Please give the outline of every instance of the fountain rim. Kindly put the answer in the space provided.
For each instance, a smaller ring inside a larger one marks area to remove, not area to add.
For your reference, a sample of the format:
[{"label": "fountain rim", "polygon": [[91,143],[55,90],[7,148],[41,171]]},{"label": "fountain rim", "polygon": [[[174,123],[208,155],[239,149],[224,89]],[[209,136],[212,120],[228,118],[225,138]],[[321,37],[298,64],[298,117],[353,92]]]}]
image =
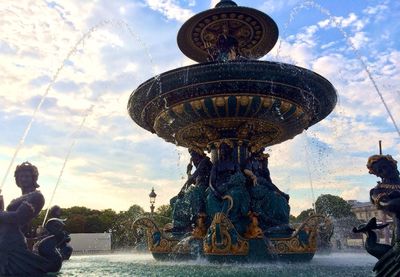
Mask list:
[{"label": "fountain rim", "polygon": [[191,48],[189,41],[185,41],[185,35],[189,35],[191,28],[205,18],[212,15],[217,14],[239,12],[246,13],[250,15],[255,16],[263,21],[268,27],[266,31],[271,37],[265,39],[263,49],[258,53],[253,55],[252,58],[260,58],[264,56],[272,50],[278,40],[279,36],[279,30],[278,26],[274,20],[267,14],[259,10],[250,7],[242,6],[224,6],[211,8],[196,14],[191,17],[183,23],[178,32],[177,37],[177,41],[178,47],[182,52],[185,55],[189,58],[198,62],[207,62],[207,54],[204,53],[200,54],[201,52],[197,47]]},{"label": "fountain rim", "polygon": [[219,65],[224,66],[228,64],[232,64],[243,63],[247,64],[254,63],[276,65],[278,65],[291,68],[295,68],[303,72],[306,72],[312,75],[316,75],[316,77],[322,79],[328,83],[336,90],[332,83],[326,78],[320,74],[312,70],[299,66],[287,63],[271,61],[261,60],[231,60],[225,62],[213,61],[201,63],[193,64],[186,66],[175,68],[156,75],[148,79],[140,84],[130,95],[128,105],[129,105],[131,99],[140,88],[152,82],[156,81],[160,82],[161,77],[165,77],[176,72],[185,70],[191,68],[196,68],[211,65]]},{"label": "fountain rim", "polygon": [[[235,81],[244,82],[248,79],[257,82],[273,83],[280,86],[293,87],[312,95],[318,102],[317,106],[323,111],[316,114],[310,122],[307,128],[317,123],[329,115],[333,110],[337,102],[337,91],[330,81],[321,75],[311,70],[294,65],[280,62],[253,60],[235,60],[226,62],[211,62],[195,64],[173,69],[152,77],[138,86],[130,95],[127,108],[130,116],[133,121],[141,127],[155,134],[155,131],[151,123],[143,119],[146,112],[145,108],[151,102],[158,98],[163,98],[171,92],[184,87],[183,81],[178,79],[179,84],[173,89],[162,90],[162,84],[164,78],[169,79],[171,75],[175,78],[174,74],[179,74],[179,72],[188,72],[192,69],[208,68],[213,65],[223,67],[223,68],[243,64],[245,72],[252,72],[251,64],[256,70],[257,66],[265,67],[267,73],[268,68],[272,69],[277,67],[281,68],[281,72],[285,71],[289,72],[296,71],[301,73],[295,74],[299,81],[301,77],[308,78],[316,84],[320,83],[322,86],[313,91],[311,85],[309,90],[306,89],[307,84],[305,82],[303,86],[295,86],[288,81],[288,83],[283,83],[278,81],[263,79],[256,76],[256,78],[231,79],[228,81]],[[138,100],[144,104],[139,110],[135,111],[134,107],[138,107],[135,100]],[[149,96],[149,91],[153,91],[161,88],[158,93]],[[227,79],[216,79],[215,83],[227,81]],[[185,86],[200,84],[197,80]],[[327,91],[326,95],[319,93],[321,91]],[[290,72],[284,75],[290,77]],[[209,83],[214,83],[211,79]],[[224,72],[222,69],[220,72]],[[274,96],[279,97],[279,95]]]}]

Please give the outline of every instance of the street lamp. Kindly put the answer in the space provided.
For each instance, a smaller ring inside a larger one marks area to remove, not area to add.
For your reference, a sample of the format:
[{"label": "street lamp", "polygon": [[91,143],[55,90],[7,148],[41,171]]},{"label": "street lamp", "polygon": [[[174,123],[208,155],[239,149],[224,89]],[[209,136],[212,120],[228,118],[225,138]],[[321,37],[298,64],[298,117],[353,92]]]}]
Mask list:
[{"label": "street lamp", "polygon": [[157,195],[154,191],[154,187],[153,186],[151,193],[149,194],[150,200],[151,207],[150,205],[151,213],[151,215],[153,215],[155,206],[154,207],[155,199]]}]

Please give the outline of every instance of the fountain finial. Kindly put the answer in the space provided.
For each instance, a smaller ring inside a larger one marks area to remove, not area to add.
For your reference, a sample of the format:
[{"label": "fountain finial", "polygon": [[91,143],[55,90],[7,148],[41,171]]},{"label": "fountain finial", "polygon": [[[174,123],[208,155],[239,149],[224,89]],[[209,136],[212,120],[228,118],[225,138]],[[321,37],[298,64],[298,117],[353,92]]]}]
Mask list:
[{"label": "fountain finial", "polygon": [[239,6],[236,3],[230,0],[221,0],[215,7],[215,8],[228,7],[234,7]]}]

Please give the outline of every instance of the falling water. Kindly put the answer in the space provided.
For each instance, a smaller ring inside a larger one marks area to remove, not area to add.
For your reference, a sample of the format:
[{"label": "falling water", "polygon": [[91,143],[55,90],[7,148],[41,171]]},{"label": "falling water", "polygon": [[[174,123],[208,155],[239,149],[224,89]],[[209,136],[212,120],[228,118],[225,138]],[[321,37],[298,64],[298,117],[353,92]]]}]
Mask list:
[{"label": "falling water", "polygon": [[296,16],[302,9],[307,8],[307,7],[306,3],[302,3],[293,8],[289,16],[289,20],[284,24],[282,35],[280,39],[279,38],[279,43],[277,49],[276,55],[276,59],[279,59],[280,53],[282,46],[283,39],[282,38],[286,36],[286,32],[288,28],[289,25],[293,22],[296,17]]},{"label": "falling water", "polygon": [[[55,186],[48,205],[44,219],[42,225],[43,228],[47,219],[51,204],[52,204],[54,197],[60,182],[62,176],[66,165],[68,161],[73,148],[75,146],[77,139],[75,138],[72,142],[69,148],[63,164]],[[78,134],[81,130],[88,116],[92,111],[92,110],[94,106],[93,104],[90,108],[85,111],[83,117],[82,121],[75,134],[76,137]]]},{"label": "falling water", "polygon": [[312,176],[309,161],[310,163],[310,155],[308,149],[308,139],[307,134],[308,133],[304,132],[305,140],[305,146],[304,144],[305,151],[305,155],[307,168],[309,179],[311,192],[312,200],[312,206],[316,214],[315,200],[315,197],[313,185]]},{"label": "falling water", "polygon": [[133,31],[127,23],[121,20],[105,20],[94,26],[81,36],[81,37],[75,44],[68,53],[66,57],[56,71],[46,89],[39,103],[34,111],[28,124],[15,150],[12,158],[0,185],[0,195],[4,186],[10,171],[19,152],[22,147],[34,121],[38,112],[41,108],[50,90],[53,86],[66,63],[76,52],[80,44],[84,45],[86,39],[90,38],[91,34],[101,28],[107,25],[114,24],[125,27],[129,33],[134,39],[138,41],[140,45],[144,48],[152,66],[154,72],[155,72],[155,68],[152,57],[149,52],[148,48],[142,40]]},{"label": "falling water", "polygon": [[[293,21],[295,17],[299,12],[301,10],[307,7],[311,7],[317,10],[328,17],[330,21],[332,21],[337,29],[338,29],[345,39],[347,43],[352,49],[358,59],[361,63],[369,78],[373,85],[391,120],[399,136],[400,136],[400,130],[381,92],[368,66],[362,57],[357,49],[351,41],[349,37],[342,27],[340,26],[340,22],[331,15],[330,11],[324,8],[320,5],[311,0],[306,0],[298,6],[293,9],[290,15],[289,21],[285,25],[285,29]],[[282,40],[281,39],[278,47],[276,56],[278,57],[281,49]]]}]

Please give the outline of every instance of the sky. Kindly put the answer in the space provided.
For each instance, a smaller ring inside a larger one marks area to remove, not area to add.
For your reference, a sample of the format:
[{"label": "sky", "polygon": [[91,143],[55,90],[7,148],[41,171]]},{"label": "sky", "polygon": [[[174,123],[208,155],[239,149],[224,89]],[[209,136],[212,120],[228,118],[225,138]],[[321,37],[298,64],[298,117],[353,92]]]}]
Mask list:
[{"label": "sky", "polygon": [[[135,203],[149,211],[149,194],[153,186],[157,194],[156,206],[169,203],[169,199],[178,193],[185,180],[185,169],[189,159],[186,149],[177,147],[140,128],[129,118],[127,104],[130,94],[143,82],[157,74],[195,62],[183,55],[177,47],[176,36],[181,25],[194,14],[214,6],[219,1],[197,0],[72,0],[54,1],[28,0],[14,1],[0,0],[0,176],[2,180],[34,113],[35,118],[2,189],[6,204],[20,194],[13,177],[14,166],[28,160],[39,168],[39,183],[48,205],[54,191],[53,203],[63,207],[84,206],[94,209],[126,210]],[[382,140],[384,154],[390,154],[400,162],[400,137],[376,89],[380,92],[395,121],[400,127],[400,2],[396,0],[309,1],[293,0],[236,0],[239,5],[260,9],[275,20],[280,30],[278,43],[262,60],[290,63],[315,71],[329,80],[338,91],[338,105],[327,118],[291,140],[269,148],[271,177],[277,186],[290,195],[291,213],[295,215],[312,206],[312,201],[322,194],[336,194],[348,200],[368,201],[369,190],[376,184],[377,177],[369,175],[365,165],[369,156],[378,153],[378,141]]]}]

